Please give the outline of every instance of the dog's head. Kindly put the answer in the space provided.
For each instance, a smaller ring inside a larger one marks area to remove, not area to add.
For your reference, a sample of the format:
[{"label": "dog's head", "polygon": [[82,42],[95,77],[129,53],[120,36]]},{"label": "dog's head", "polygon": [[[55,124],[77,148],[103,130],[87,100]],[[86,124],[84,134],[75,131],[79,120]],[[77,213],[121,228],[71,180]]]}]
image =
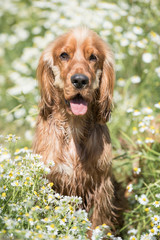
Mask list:
[{"label": "dog's head", "polygon": [[103,123],[107,121],[111,110],[114,81],[114,64],[113,55],[108,45],[94,32],[85,28],[77,28],[72,30],[68,33],[61,36],[49,45],[43,53],[40,59],[37,71],[37,76],[39,80],[41,89],[41,111],[45,117],[52,111],[54,105],[58,106],[63,105],[67,113],[73,116],[85,116],[90,110],[95,112],[97,121]]}]

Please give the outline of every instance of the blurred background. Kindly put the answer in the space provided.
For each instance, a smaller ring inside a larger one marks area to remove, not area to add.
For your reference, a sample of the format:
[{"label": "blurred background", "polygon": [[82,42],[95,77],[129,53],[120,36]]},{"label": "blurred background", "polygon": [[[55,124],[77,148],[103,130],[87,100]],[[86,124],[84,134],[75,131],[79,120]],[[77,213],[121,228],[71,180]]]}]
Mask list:
[{"label": "blurred background", "polygon": [[117,0],[112,1],[104,0],[72,0],[68,1],[64,0],[0,0],[0,6],[1,10],[0,15],[1,18],[0,23],[0,134],[4,135],[12,133],[22,137],[18,145],[31,147],[38,110],[38,103],[40,98],[36,78],[36,70],[39,58],[44,48],[59,35],[76,26],[84,25],[96,31],[104,40],[110,44],[115,54],[116,70],[116,81],[114,95],[114,107],[112,115],[112,119],[108,124],[111,132],[113,148],[121,154],[125,144],[122,138],[122,132],[130,136],[132,135],[136,116],[142,114],[154,112],[158,114],[160,103],[160,60],[159,56],[160,52],[160,0]]},{"label": "blurred background", "polygon": [[[40,96],[36,76],[36,70],[40,56],[45,47],[59,35],[71,28],[83,25],[96,31],[105,41],[109,43],[115,55],[116,71],[116,80],[114,92],[114,106],[111,119],[108,123],[111,135],[113,150],[113,168],[117,180],[122,182],[126,190],[125,195],[128,200],[128,210],[125,214],[125,220],[124,227],[120,230],[126,240],[154,240],[159,239],[160,233],[160,172],[159,168],[160,164],[160,0],[68,0],[0,0],[0,106],[0,140],[5,140],[5,145],[11,147],[11,141],[15,144],[12,150],[13,156],[25,151],[31,147],[34,134]],[[2,157],[2,162],[8,155],[3,159],[6,149],[1,147]],[[0,191],[4,190],[3,181]],[[1,198],[5,196],[5,192],[1,194]],[[11,197],[13,189],[11,182]],[[10,185],[10,180],[5,179]],[[21,138],[17,141],[17,136]]]}]

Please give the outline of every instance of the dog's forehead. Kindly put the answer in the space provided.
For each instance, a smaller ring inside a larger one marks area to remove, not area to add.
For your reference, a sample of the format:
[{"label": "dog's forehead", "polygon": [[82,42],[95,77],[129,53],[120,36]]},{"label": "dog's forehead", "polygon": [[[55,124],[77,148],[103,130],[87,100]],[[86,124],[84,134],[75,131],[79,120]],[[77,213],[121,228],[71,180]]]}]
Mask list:
[{"label": "dog's forehead", "polygon": [[89,38],[90,34],[89,35],[90,31],[88,29],[84,28],[77,28],[76,30],[75,28],[72,32],[73,39],[74,37],[76,41],[79,45],[82,45],[85,40]]},{"label": "dog's forehead", "polygon": [[99,36],[94,32],[86,28],[76,28],[78,29],[74,29],[71,34],[72,38],[75,39],[77,46],[88,46],[90,45],[92,47],[98,47],[96,46],[99,41],[101,41]]},{"label": "dog's forehead", "polygon": [[104,51],[105,48],[106,50],[106,46],[104,42],[96,33],[89,29],[85,28],[77,28],[72,31],[70,36],[73,41],[72,40],[72,44],[73,42],[77,45],[75,46],[76,48],[81,47],[83,49],[93,48],[96,52],[100,52],[102,55]]}]

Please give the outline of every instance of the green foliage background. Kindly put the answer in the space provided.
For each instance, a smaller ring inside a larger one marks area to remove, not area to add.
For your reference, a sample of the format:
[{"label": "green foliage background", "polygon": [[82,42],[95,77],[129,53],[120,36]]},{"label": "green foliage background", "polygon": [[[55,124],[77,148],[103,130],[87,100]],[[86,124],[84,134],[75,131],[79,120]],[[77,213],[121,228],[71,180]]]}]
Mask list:
[{"label": "green foliage background", "polygon": [[[158,194],[159,190],[154,184],[158,181],[159,177],[160,146],[159,134],[160,122],[159,118],[160,106],[160,26],[160,0],[124,0],[120,1],[82,0],[72,0],[68,1],[62,0],[43,0],[39,1],[35,0],[1,0],[0,5],[1,10],[0,15],[1,18],[0,23],[0,134],[5,135],[12,133],[22,137],[17,146],[22,147],[27,146],[31,147],[38,110],[39,94],[36,79],[36,69],[40,55],[44,48],[59,35],[65,32],[69,29],[81,25],[85,25],[97,32],[104,40],[110,44],[115,54],[116,70],[116,79],[114,95],[114,107],[112,115],[112,120],[108,123],[112,137],[114,164],[115,173],[119,181],[123,180],[124,186],[130,183],[136,183],[135,188],[135,194],[129,197],[134,216],[131,211],[126,217],[126,223],[130,220],[130,226],[137,224],[135,217],[141,216],[143,220],[143,226],[139,225],[137,237],[139,240],[142,233],[149,228],[148,221],[143,215],[143,211],[135,210],[133,206],[137,206],[135,200],[135,195],[145,193],[147,188],[147,196],[150,197],[150,205],[156,199],[155,194]],[[141,176],[137,178],[133,173],[133,168],[138,161],[138,167],[141,167]],[[145,132],[140,128],[140,121],[146,127]],[[141,145],[137,143],[138,139],[142,141]],[[124,227],[123,233],[128,227]]]}]

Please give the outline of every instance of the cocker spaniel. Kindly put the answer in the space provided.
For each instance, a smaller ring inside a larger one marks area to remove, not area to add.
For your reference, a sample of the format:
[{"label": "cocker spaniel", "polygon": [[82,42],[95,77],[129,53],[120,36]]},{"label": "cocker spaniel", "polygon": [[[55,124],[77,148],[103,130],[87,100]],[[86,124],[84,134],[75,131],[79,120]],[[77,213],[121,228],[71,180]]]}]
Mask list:
[{"label": "cocker spaniel", "polygon": [[111,167],[112,163],[111,142],[108,128],[106,124],[111,112],[114,81],[114,63],[112,51],[106,43],[94,32],[83,27],[74,29],[67,33],[59,37],[44,50],[40,59],[37,71],[37,75],[40,85],[41,93],[40,112],[38,118],[35,137],[33,147],[34,152],[42,155],[45,164],[53,160],[55,164],[48,176],[49,180],[54,182],[54,189],[59,193],[65,195],[82,197],[83,203],[83,207],[89,214],[93,228],[104,223],[113,228],[119,221],[118,210],[116,204],[117,199]]}]

